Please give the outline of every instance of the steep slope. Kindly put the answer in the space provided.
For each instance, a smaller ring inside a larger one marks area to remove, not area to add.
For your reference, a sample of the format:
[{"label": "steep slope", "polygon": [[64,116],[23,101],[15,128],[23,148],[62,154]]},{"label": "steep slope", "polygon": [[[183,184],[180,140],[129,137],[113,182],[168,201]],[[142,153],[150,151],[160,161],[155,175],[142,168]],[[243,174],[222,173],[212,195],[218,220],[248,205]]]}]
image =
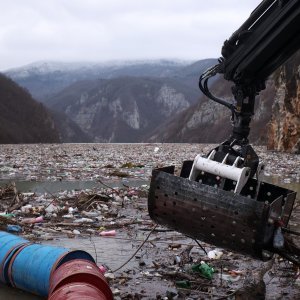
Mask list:
[{"label": "steep slope", "polygon": [[[229,110],[222,105],[218,104],[202,95],[197,103],[181,113],[181,114],[168,121],[162,126],[151,133],[147,140],[151,142],[161,141],[168,142],[187,142],[210,143],[218,143],[223,141],[230,136],[232,129],[230,120],[231,114]],[[267,81],[267,89],[261,93],[256,102],[256,111],[251,124],[251,131],[249,137],[250,141],[257,143],[266,143],[266,133],[263,129],[271,118],[271,108],[273,99],[275,92],[273,80]],[[220,78],[213,84],[211,90],[216,95],[231,101],[231,93],[230,88],[232,84]]]},{"label": "steep slope", "polygon": [[276,94],[274,98],[273,111],[272,119],[269,124],[268,144],[268,148],[272,150],[283,151],[287,151],[300,154],[300,50],[294,56],[275,73],[275,78]]},{"label": "steep slope", "polygon": [[[269,150],[284,151],[294,153],[300,153],[300,50],[295,55],[288,60],[284,65],[275,72],[267,82],[267,88],[257,96],[255,114],[251,123],[251,131],[249,137],[250,141],[259,144],[267,144]],[[207,142],[218,143],[226,139],[231,133],[230,119],[230,114],[227,109],[202,96],[198,103],[184,111],[179,115],[170,120],[154,131],[147,137],[147,141],[184,142]],[[212,92],[222,97],[231,97],[229,86],[230,84],[219,78],[213,85]]]},{"label": "steep slope", "polygon": [[[184,83],[193,88],[197,88],[198,87],[199,79],[200,75],[209,68],[217,64],[217,59],[204,59],[195,62],[186,66],[184,66],[179,69],[171,74],[170,73],[170,77],[174,77],[181,81],[183,83]],[[213,79],[210,83],[214,83]]]},{"label": "steep slope", "polygon": [[1,128],[0,133],[0,143],[28,143],[59,142],[59,136],[53,120],[43,105],[35,101],[27,91],[5,76],[0,73],[0,124]]},{"label": "steep slope", "polygon": [[69,118],[66,114],[55,111],[49,109],[49,112],[54,122],[59,134],[59,138],[61,142],[66,143],[87,143],[92,142],[92,138],[87,134],[83,132],[77,124]]},{"label": "steep slope", "polygon": [[159,78],[120,77],[108,80],[83,81],[72,85],[62,91],[57,95],[49,99],[48,104],[52,109],[66,114],[87,134],[92,137],[94,142],[139,142],[144,140],[144,136],[164,122],[167,119],[189,107],[199,96],[199,91],[188,87],[175,79]]}]

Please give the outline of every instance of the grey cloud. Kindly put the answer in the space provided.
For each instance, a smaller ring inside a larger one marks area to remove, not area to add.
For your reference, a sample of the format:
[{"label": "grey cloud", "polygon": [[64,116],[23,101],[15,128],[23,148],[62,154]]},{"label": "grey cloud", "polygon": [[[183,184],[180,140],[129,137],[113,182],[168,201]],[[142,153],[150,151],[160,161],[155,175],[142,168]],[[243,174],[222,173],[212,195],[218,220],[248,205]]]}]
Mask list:
[{"label": "grey cloud", "polygon": [[260,1],[216,0],[205,1],[195,0],[55,0],[48,1],[32,0],[16,0],[12,1],[0,0],[1,9],[0,22],[0,70],[25,64],[38,60],[91,60],[96,61],[118,59],[172,58],[199,59],[207,57],[218,57],[223,41],[227,38],[238,28]]}]

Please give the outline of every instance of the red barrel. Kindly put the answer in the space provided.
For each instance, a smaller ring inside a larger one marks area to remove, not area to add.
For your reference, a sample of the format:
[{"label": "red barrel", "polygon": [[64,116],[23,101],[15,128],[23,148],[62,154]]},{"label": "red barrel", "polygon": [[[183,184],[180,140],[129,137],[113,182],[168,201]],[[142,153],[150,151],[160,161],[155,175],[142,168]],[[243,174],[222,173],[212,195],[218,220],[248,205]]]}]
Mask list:
[{"label": "red barrel", "polygon": [[80,299],[89,300],[105,300],[109,299],[104,294],[104,293],[94,286],[86,283],[75,283],[73,282],[62,286],[49,296],[48,300],[76,300]]},{"label": "red barrel", "polygon": [[54,294],[59,289],[72,283],[77,283],[82,285],[87,284],[96,288],[102,292],[106,300],[112,300],[113,296],[110,288],[105,278],[101,272],[96,264],[90,261],[81,259],[76,259],[64,263],[57,269],[53,273],[50,278],[50,284],[49,295]]}]

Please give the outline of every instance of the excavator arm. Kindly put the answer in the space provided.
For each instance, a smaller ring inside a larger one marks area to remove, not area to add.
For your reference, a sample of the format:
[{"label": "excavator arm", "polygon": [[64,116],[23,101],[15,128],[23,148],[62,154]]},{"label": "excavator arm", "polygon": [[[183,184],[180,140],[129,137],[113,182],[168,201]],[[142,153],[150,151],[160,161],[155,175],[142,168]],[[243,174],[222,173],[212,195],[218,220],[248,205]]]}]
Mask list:
[{"label": "excavator arm", "polygon": [[229,39],[225,41],[222,50],[222,58],[219,67],[219,72],[224,74],[225,79],[233,82],[237,85],[242,85],[255,88],[257,93],[260,91],[264,81],[295,52],[300,48],[300,4],[298,0],[264,0],[252,13],[246,21]]},{"label": "excavator arm", "polygon": [[[294,259],[293,254],[287,252],[286,243],[283,232],[287,232],[288,224],[296,196],[296,192],[262,181],[262,175],[264,167],[248,140],[251,119],[254,113],[255,98],[265,87],[265,80],[296,51],[300,48],[300,0],[264,0],[251,14],[241,27],[224,43],[219,63],[200,75],[199,86],[202,92],[211,99],[229,108],[232,113],[233,130],[229,138],[204,156],[199,154],[193,161],[184,161],[179,176],[175,176],[174,165],[153,170],[148,199],[148,208],[150,216],[153,220],[183,233],[195,239],[199,239],[214,245],[265,259],[272,257],[272,253],[277,252],[300,265],[300,257]],[[233,98],[232,102],[214,96],[209,89],[208,79],[218,74],[223,74],[224,78],[233,83],[232,90]]]},{"label": "excavator arm", "polygon": [[[248,142],[248,137],[250,130],[250,123],[254,112],[255,98],[258,93],[265,88],[265,80],[294,53],[300,48],[300,1],[296,0],[264,0],[251,14],[250,16],[238,30],[232,34],[230,38],[224,42],[222,49],[222,56],[219,60],[219,64],[211,68],[200,76],[199,85],[202,92],[211,99],[229,108],[232,112],[233,131],[231,137],[222,146],[216,149],[218,155],[222,160],[227,153],[236,157],[239,156],[244,159],[244,165],[251,168],[251,178],[257,170],[259,161],[257,156]],[[232,91],[234,98],[232,103],[216,97],[209,91],[208,84],[208,80],[217,74],[223,74],[226,80],[233,82]],[[234,155],[233,146],[240,145],[238,153]]]}]

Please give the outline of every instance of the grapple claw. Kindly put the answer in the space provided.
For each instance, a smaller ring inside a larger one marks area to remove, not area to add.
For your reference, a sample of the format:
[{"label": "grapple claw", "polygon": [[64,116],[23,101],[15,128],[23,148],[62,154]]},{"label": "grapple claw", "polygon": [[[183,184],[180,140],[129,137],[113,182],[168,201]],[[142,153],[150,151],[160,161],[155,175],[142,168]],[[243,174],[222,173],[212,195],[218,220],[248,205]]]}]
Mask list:
[{"label": "grapple claw", "polygon": [[192,237],[220,247],[244,253],[260,259],[271,258],[274,251],[273,240],[277,221],[280,220],[285,228],[288,223],[296,196],[296,192],[264,182],[260,182],[250,177],[238,194],[233,192],[236,186],[236,181],[226,178],[223,184],[217,187],[193,180],[192,170],[195,163],[191,161],[185,161],[182,167],[180,176],[173,175],[175,168],[171,166],[153,170],[148,200],[148,208],[150,216],[154,221]]}]

